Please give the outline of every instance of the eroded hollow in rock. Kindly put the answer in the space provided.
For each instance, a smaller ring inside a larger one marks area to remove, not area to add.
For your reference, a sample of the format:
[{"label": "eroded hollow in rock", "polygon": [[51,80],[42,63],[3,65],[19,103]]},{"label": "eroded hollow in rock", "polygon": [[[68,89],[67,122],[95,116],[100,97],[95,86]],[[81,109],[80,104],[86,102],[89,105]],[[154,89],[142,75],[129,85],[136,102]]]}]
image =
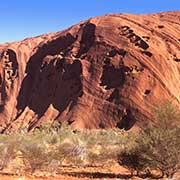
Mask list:
[{"label": "eroded hollow in rock", "polygon": [[150,94],[151,92],[151,90],[147,89],[146,89],[144,93],[146,95]]},{"label": "eroded hollow in rock", "polygon": [[136,119],[133,114],[131,110],[130,109],[126,109],[126,112],[122,119],[122,120],[117,123],[117,127],[120,129],[128,130],[131,129],[136,122]]},{"label": "eroded hollow in rock", "polygon": [[103,73],[101,79],[101,84],[99,85],[104,86],[108,87],[106,88],[108,89],[115,88],[121,86],[125,83],[125,70],[126,70],[124,66],[118,67],[120,68],[115,68],[114,65],[109,65],[107,64],[103,66]]}]

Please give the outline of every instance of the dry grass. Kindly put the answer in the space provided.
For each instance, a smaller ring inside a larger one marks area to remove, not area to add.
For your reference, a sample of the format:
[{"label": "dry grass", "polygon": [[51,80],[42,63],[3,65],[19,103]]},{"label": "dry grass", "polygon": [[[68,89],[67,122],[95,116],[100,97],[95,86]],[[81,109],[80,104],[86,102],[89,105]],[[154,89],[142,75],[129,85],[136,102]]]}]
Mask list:
[{"label": "dry grass", "polygon": [[102,130],[95,130],[82,132],[78,132],[74,133],[69,126],[64,125],[61,129],[50,130],[47,125],[44,127],[35,131],[30,135],[26,133],[24,129],[18,133],[16,133],[5,135],[0,135],[0,151],[1,155],[0,158],[1,172],[6,171],[10,165],[12,165],[11,161],[15,161],[18,158],[22,159],[21,165],[18,162],[10,168],[12,174],[16,174],[19,167],[22,166],[22,161],[24,168],[24,172],[18,172],[23,173],[35,174],[41,171],[46,171],[57,172],[63,167],[79,167],[92,166],[100,164],[108,163],[113,161],[116,162],[118,153],[124,149],[128,141],[127,133],[124,131],[116,129]]}]

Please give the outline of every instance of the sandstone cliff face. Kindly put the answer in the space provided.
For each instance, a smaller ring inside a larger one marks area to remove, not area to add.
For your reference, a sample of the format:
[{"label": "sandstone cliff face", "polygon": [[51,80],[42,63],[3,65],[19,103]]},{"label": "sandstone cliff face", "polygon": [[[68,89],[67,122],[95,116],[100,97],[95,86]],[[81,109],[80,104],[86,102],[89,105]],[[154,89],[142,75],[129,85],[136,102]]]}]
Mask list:
[{"label": "sandstone cliff face", "polygon": [[0,131],[3,132],[13,129],[17,129],[27,124],[30,130],[38,126],[45,121],[56,120],[60,122],[66,121],[74,127],[78,129],[87,128],[105,128],[118,126],[120,128],[129,129],[133,127],[145,127],[152,117],[152,112],[155,106],[161,101],[165,99],[171,100],[180,105],[180,26],[180,12],[170,12],[165,13],[146,15],[112,14],[94,18],[82,22],[64,31],[26,39],[22,41],[0,45]]}]

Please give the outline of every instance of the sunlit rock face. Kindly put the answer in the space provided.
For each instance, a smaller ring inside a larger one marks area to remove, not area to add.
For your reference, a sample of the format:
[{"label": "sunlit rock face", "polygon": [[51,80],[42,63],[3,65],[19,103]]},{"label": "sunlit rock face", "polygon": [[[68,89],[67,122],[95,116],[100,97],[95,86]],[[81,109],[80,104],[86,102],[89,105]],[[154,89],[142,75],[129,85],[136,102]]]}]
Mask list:
[{"label": "sunlit rock face", "polygon": [[0,132],[16,130],[26,125],[30,131],[48,121],[68,122],[73,128],[78,129],[106,128],[117,127],[126,129],[145,128],[148,123],[153,119],[153,110],[162,100],[173,100],[178,106],[180,102],[180,12],[170,12],[165,13],[146,15],[112,14],[93,18],[82,22],[64,31],[26,39],[22,41],[0,45]]}]

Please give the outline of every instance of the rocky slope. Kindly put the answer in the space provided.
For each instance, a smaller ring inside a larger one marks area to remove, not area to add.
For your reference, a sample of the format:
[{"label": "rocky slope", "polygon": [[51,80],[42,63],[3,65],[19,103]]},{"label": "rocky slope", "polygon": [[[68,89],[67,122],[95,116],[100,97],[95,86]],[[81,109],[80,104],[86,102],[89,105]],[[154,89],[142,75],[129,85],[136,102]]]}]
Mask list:
[{"label": "rocky slope", "polygon": [[176,104],[180,105],[180,26],[180,12],[170,12],[165,13],[146,15],[111,14],[86,20],[64,31],[26,39],[22,41],[0,45],[0,131],[3,132],[13,129],[17,129],[28,124],[29,130],[38,126],[43,122],[51,120],[56,120],[60,122],[66,121],[75,128],[105,128],[117,126],[121,128],[129,129],[132,127],[145,127],[152,118],[152,111],[157,104],[163,100],[168,99],[172,99]]}]

